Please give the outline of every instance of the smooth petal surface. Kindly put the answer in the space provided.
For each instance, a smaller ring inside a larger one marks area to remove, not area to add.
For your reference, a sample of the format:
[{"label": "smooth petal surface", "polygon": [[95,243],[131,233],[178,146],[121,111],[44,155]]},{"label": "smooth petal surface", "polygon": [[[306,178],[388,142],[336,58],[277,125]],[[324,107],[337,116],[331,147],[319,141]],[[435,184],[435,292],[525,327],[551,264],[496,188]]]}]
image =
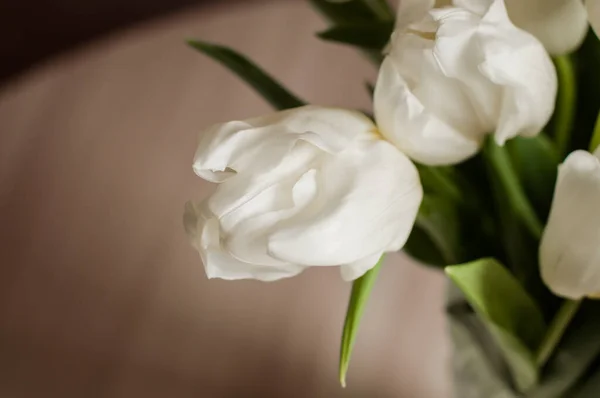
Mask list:
[{"label": "smooth petal surface", "polygon": [[268,247],[271,254],[278,259],[293,263],[313,266],[346,264],[390,250],[391,243],[405,242],[412,228],[422,197],[422,189],[416,169],[409,159],[390,144],[382,140],[357,141],[357,145],[335,157],[324,160],[318,175],[319,184],[317,198],[306,211],[281,223],[279,229],[269,237]]},{"label": "smooth petal surface", "polygon": [[[550,54],[555,55],[565,54],[573,51],[580,46],[588,30],[588,23],[586,10],[582,0],[505,0],[509,15],[514,24],[535,36],[544,46]],[[592,3],[598,0],[588,0],[588,8]]]},{"label": "smooth petal surface", "polygon": [[[399,66],[390,55],[384,61],[380,69],[374,95],[374,111],[376,120],[381,133],[411,158],[424,164],[439,165],[457,163],[475,154],[482,140],[477,137],[470,137],[443,120],[434,113],[437,110],[454,118],[458,125],[462,116],[466,115],[462,106],[467,106],[461,91],[454,88],[454,82],[445,79],[437,74],[432,74],[430,81],[427,76],[423,77],[424,85],[417,91],[424,97],[423,102],[411,88],[411,84],[403,76],[410,78],[410,74],[401,74]],[[432,108],[426,107],[428,101]],[[420,76],[414,78],[421,80]],[[411,56],[407,53],[407,58]]]},{"label": "smooth petal surface", "polygon": [[219,224],[217,218],[207,218],[206,207],[202,204],[195,204],[188,202],[185,207],[184,218],[184,224],[192,245],[198,250],[205,268],[206,275],[209,279],[218,278],[229,280],[248,279],[254,279],[267,282],[294,276],[303,271],[304,267],[288,264],[284,266],[262,266],[237,260],[226,251],[221,249],[219,241],[220,237]]},{"label": "smooth petal surface", "polygon": [[596,156],[584,151],[577,151],[570,154],[560,168],[549,220],[542,239],[540,250],[541,275],[547,286],[557,295],[573,299],[578,299],[590,295],[597,295],[600,290],[600,151],[596,151]]},{"label": "smooth petal surface", "polygon": [[600,35],[600,0],[585,0],[585,4],[587,11],[589,22],[596,33],[596,35]]}]

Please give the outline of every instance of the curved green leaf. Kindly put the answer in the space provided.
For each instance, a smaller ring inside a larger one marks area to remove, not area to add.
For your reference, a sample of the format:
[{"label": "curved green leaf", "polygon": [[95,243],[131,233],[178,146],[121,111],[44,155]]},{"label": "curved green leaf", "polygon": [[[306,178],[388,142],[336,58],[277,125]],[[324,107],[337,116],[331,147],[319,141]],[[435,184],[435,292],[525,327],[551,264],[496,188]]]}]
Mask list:
[{"label": "curved green leaf", "polygon": [[433,243],[434,242],[446,265],[456,263],[460,257],[460,222],[456,205],[450,201],[441,197],[437,197],[425,194],[417,217],[416,223],[421,229],[427,233]]},{"label": "curved green leaf", "polygon": [[374,23],[358,25],[340,25],[332,27],[322,32],[317,33],[318,37],[324,40],[331,41],[358,47],[362,49],[380,51],[385,47],[389,40],[394,27],[393,22],[381,22],[379,23]]},{"label": "curved green leaf", "polygon": [[450,278],[460,289],[471,306],[483,321],[501,349],[517,386],[520,391],[526,391],[535,385],[538,380],[538,373],[533,354],[545,334],[546,326],[541,312],[537,305],[509,271],[494,259],[482,259],[469,263],[446,267],[446,273]]},{"label": "curved green leaf", "polygon": [[383,262],[384,256],[382,256],[374,267],[366,273],[360,278],[356,279],[353,284],[343,329],[342,335],[340,352],[339,375],[341,385],[345,387],[346,383],[346,377],[353,348],[355,343],[360,321],[364,312],[367,301]]},{"label": "curved green leaf", "polygon": [[229,48],[196,40],[189,40],[188,44],[195,49],[221,63],[250,85],[267,101],[276,109],[281,110],[302,106],[305,103],[282,86],[282,85],[247,58]]},{"label": "curved green leaf", "polygon": [[315,0],[310,0],[311,4],[333,23],[341,25],[348,24],[356,24],[369,23],[378,20],[389,20],[393,19],[393,14],[385,0],[349,0],[345,1]]}]

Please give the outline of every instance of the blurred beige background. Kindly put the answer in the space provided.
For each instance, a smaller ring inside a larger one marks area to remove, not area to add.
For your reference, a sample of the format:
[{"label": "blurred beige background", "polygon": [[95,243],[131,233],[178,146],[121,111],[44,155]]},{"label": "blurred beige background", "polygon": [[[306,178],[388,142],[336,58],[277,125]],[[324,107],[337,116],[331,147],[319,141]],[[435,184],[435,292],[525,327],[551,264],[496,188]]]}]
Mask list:
[{"label": "blurred beige background", "polygon": [[227,44],[246,53],[307,100],[321,104],[368,108],[370,103],[362,82],[375,76],[373,67],[350,49],[316,41],[312,34],[325,25],[304,1],[273,1],[258,3],[239,2],[200,6],[110,35],[79,50],[48,61],[0,87],[0,397],[216,397],[380,397],[443,398],[448,396],[447,368],[449,355],[442,312],[444,279],[439,273],[413,264],[400,254],[389,256],[368,307],[349,374],[349,388],[341,389],[337,383],[337,361],[340,333],[350,286],[342,282],[336,269],[309,271],[297,278],[276,283],[207,281],[197,254],[189,246],[181,226],[183,202],[208,194],[210,187],[192,174],[191,162],[199,130],[208,124],[266,113],[270,109],[256,94],[218,65],[183,45],[183,38],[195,37]]}]

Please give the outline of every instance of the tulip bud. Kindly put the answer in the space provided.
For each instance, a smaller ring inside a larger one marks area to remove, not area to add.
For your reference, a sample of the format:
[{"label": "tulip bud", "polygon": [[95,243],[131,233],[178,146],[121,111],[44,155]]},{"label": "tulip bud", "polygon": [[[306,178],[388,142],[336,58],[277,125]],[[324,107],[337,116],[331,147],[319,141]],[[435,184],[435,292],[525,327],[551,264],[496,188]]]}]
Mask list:
[{"label": "tulip bud", "polygon": [[558,177],[549,219],[541,241],[540,256],[541,276],[548,287],[557,295],[572,299],[580,299],[587,296],[597,296],[600,291],[600,148],[594,154],[584,151],[576,151],[570,154],[559,168]]},{"label": "tulip bud", "polygon": [[454,1],[463,6],[429,9],[431,1],[405,0],[400,3],[397,28],[392,37],[388,55],[381,66],[374,96],[374,108],[376,120],[382,134],[410,157],[424,164],[437,165],[458,163],[475,154],[479,149],[486,134],[494,132],[498,145],[517,135],[533,136],[539,133],[553,112],[557,88],[556,70],[540,42],[528,33],[514,26],[508,17],[503,0],[486,1],[472,0]]},{"label": "tulip bud", "polygon": [[373,122],[361,113],[340,109],[306,106],[257,118],[217,125],[204,132],[194,160],[194,170],[198,176],[219,184],[214,194],[200,204],[187,204],[184,222],[192,243],[199,252],[209,278],[240,279],[249,278],[269,281],[296,275],[307,267],[341,265],[342,276],[348,281],[359,277],[375,265],[384,252],[399,250],[404,245],[413,226],[422,197],[422,190],[417,170],[409,159],[379,135]]}]

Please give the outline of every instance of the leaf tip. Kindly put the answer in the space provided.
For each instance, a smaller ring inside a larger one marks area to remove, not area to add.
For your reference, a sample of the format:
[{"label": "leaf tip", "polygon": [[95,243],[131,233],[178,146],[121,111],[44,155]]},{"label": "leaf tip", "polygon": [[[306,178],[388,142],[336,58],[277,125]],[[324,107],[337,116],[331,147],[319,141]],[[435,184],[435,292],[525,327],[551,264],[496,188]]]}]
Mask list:
[{"label": "leaf tip", "polygon": [[325,39],[325,40],[329,38],[329,30],[325,30],[317,32],[315,34],[318,38]]},{"label": "leaf tip", "polygon": [[347,365],[343,364],[340,364],[340,370],[339,377],[340,383],[342,388],[346,388],[346,381]]},{"label": "leaf tip", "polygon": [[206,48],[210,45],[206,43],[196,39],[192,39],[188,38],[189,39],[185,39],[185,43],[189,46],[193,48],[201,51],[206,49]]},{"label": "leaf tip", "polygon": [[444,272],[447,276],[451,277],[452,276],[454,272],[454,267],[456,266],[447,266],[445,267],[444,268]]}]

